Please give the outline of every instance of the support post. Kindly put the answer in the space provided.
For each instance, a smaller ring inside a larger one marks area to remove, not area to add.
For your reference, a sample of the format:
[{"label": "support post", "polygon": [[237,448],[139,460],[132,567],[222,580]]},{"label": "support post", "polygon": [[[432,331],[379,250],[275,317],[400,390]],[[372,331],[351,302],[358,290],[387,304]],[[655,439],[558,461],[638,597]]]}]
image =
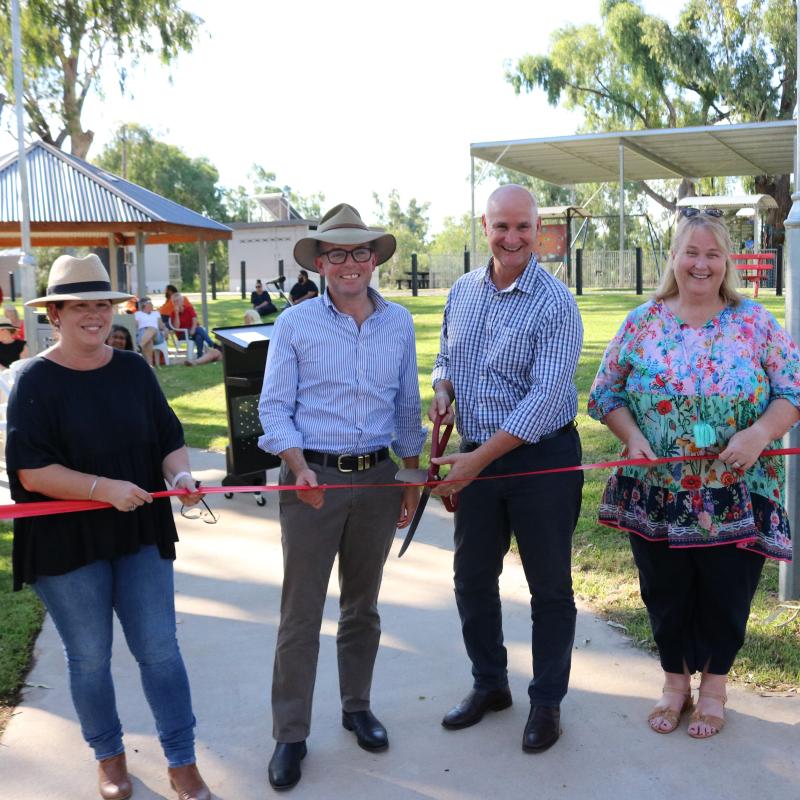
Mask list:
[{"label": "support post", "polygon": [[471,268],[470,252],[465,245],[464,254],[463,253],[464,258],[464,274],[468,273]]},{"label": "support post", "polygon": [[643,252],[642,248],[637,246],[635,250],[635,289],[637,295],[643,295]]},{"label": "support post", "polygon": [[146,283],[145,246],[145,237],[143,232],[137,232],[135,239],[136,263],[136,267],[137,289],[136,293],[137,297],[145,296],[147,292]]},{"label": "support post", "polygon": [[471,215],[470,222],[471,242],[470,251],[472,260],[476,255],[476,233],[475,210],[475,161],[474,156],[471,156],[471,168],[470,172],[471,192]]},{"label": "support post", "polygon": [[[20,291],[23,301],[32,300],[35,295],[35,276],[36,260],[32,251],[31,237],[27,164],[24,133],[23,76],[20,15],[19,0],[12,0],[11,15],[13,74],[17,128],[20,219],[20,236],[21,254],[18,262],[19,270]],[[23,315],[29,353],[32,357],[38,353],[37,318],[36,309],[25,306]]]},{"label": "support post", "polygon": [[245,284],[246,280],[246,263],[243,259],[240,263],[241,285],[240,287],[241,291],[241,299],[244,300],[246,299],[246,288]]},{"label": "support post", "polygon": [[284,277],[284,260],[279,258],[278,263],[278,273],[279,277]]},{"label": "support post", "polygon": [[16,297],[15,276],[13,271],[9,271],[9,280],[11,299],[12,302],[16,302]]},{"label": "support post", "polygon": [[109,273],[111,284],[112,291],[119,291],[118,256],[118,251],[115,237],[113,233],[108,235],[108,255]]},{"label": "support post", "polygon": [[784,265],[784,249],[783,245],[777,245],[776,249],[775,270],[775,286],[776,296],[783,296]]},{"label": "support post", "polygon": [[210,274],[211,292],[212,300],[217,300],[217,287],[216,266],[216,262],[211,260],[210,265]]},{"label": "support post", "polygon": [[566,214],[566,259],[565,263],[566,271],[566,285],[569,287],[572,281],[572,274],[571,243],[572,239],[571,232],[571,211],[568,207]]},{"label": "support post", "polygon": [[575,255],[575,281],[576,295],[581,296],[583,293],[583,285],[582,264],[583,248],[576,248]]},{"label": "support post", "polygon": [[620,276],[622,276],[624,267],[625,233],[624,176],[624,145],[620,143],[619,148],[619,268]]},{"label": "support post", "polygon": [[411,253],[411,282],[412,296],[417,297],[418,295],[418,259],[416,253]]},{"label": "support post", "polygon": [[198,240],[199,271],[201,298],[201,315],[203,323],[203,327],[208,331],[208,275],[207,250],[207,242],[203,240]]}]

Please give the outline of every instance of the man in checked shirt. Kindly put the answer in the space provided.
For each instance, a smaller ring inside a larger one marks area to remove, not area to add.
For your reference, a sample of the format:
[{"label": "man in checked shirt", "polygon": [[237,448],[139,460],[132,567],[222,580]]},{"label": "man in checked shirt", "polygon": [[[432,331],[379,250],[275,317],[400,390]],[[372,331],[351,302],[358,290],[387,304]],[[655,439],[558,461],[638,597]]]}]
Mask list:
[{"label": "man in checked shirt", "polygon": [[575,425],[577,394],[573,379],[582,344],[582,323],[575,301],[566,286],[547,272],[537,261],[533,247],[540,227],[535,198],[521,186],[506,185],[491,194],[482,220],[492,256],[486,266],[462,276],[452,287],[445,308],[440,348],[431,379],[436,393],[428,414],[455,420],[462,439],[460,453],[438,459],[441,464],[452,464],[447,483],[435,490],[440,495],[460,493],[455,519],[454,584],[465,647],[472,664],[473,690],[441,720],[446,729],[460,729],[478,723],[488,710],[498,711],[511,706],[498,579],[514,532],[531,595],[533,676],[528,688],[531,708],[521,744],[525,752],[541,752],[552,746],[560,736],[560,703],[567,692],[576,619],[571,579],[571,540],[580,511],[583,474],[579,472],[472,482],[474,478],[578,465],[581,460],[581,445]]},{"label": "man in checked shirt", "polygon": [[[268,770],[269,783],[277,790],[288,789],[301,780],[300,762],[306,754],[324,601],[335,556],[339,558],[340,613],[337,646],[343,726],[354,733],[360,747],[373,752],[388,748],[387,731],[370,710],[370,688],[380,635],[377,601],[385,561],[397,527],[408,526],[420,498],[417,487],[392,487],[396,467],[389,455],[389,445],[406,467],[416,467],[426,433],[422,426],[413,322],[408,310],[385,300],[368,285],[376,266],[390,258],[396,247],[394,236],[367,228],[355,208],[343,203],[324,215],[317,230],[294,245],[295,261],[326,278],[327,292],[284,311],[278,318],[270,344],[259,410],[264,433],[258,445],[283,459],[279,483],[315,488],[324,484],[351,484],[353,489],[281,491],[280,512],[284,566],[280,622],[275,653],[272,691],[273,735],[277,742]],[[389,486],[359,490],[364,483]]]}]

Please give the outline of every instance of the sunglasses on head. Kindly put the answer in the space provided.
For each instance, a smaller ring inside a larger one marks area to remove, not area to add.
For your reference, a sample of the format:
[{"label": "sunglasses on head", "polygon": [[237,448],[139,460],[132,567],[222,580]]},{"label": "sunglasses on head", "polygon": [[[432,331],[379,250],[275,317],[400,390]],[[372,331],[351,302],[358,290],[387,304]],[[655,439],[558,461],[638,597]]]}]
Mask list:
[{"label": "sunglasses on head", "polygon": [[680,207],[680,216],[686,218],[691,218],[700,215],[705,215],[714,218],[718,218],[722,217],[724,212],[720,209],[716,208],[708,208],[700,209],[693,207]]}]

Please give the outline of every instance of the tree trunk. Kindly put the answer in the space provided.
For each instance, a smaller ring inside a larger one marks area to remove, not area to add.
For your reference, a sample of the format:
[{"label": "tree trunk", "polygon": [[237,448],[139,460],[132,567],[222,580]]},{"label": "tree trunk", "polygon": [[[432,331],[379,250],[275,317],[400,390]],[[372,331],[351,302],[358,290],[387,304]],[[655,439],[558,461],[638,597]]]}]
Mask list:
[{"label": "tree trunk", "polygon": [[[774,247],[779,244],[783,244],[785,236],[784,223],[791,209],[792,203],[791,195],[790,178],[788,174],[774,176],[763,175],[755,177],[755,192],[759,194],[766,194],[774,198],[778,206],[776,209],[770,209],[765,216],[766,221],[770,235],[766,245]],[[756,243],[757,247],[761,247],[761,243]]]},{"label": "tree trunk", "polygon": [[83,159],[85,159],[93,141],[94,135],[94,131],[88,130],[87,131],[73,132],[70,137],[71,141],[71,154]]}]

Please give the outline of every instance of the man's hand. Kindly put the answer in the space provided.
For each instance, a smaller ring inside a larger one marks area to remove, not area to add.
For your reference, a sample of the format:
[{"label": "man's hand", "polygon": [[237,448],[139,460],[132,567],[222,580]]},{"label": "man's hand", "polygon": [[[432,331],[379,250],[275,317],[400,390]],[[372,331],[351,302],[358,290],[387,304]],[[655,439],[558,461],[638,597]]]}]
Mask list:
[{"label": "man's hand", "polygon": [[403,492],[400,513],[397,524],[397,529],[401,529],[407,527],[410,523],[418,506],[422,487],[412,486],[403,487]]},{"label": "man's hand", "polygon": [[454,420],[454,414],[450,392],[444,388],[437,388],[428,411],[428,417],[433,423],[438,419],[441,425],[446,425],[453,424]]},{"label": "man's hand", "polygon": [[[321,488],[316,490],[304,490],[296,492],[299,500],[307,504],[317,510],[323,507],[324,499],[324,489]],[[297,472],[295,486],[307,486],[318,487],[317,475],[314,471],[307,467]]]},{"label": "man's hand", "polygon": [[452,464],[450,471],[443,479],[449,482],[433,488],[432,493],[438,496],[450,496],[464,489],[478,476],[485,466],[480,458],[476,456],[477,450],[470,453],[458,453],[431,459],[431,463],[438,465]]}]

